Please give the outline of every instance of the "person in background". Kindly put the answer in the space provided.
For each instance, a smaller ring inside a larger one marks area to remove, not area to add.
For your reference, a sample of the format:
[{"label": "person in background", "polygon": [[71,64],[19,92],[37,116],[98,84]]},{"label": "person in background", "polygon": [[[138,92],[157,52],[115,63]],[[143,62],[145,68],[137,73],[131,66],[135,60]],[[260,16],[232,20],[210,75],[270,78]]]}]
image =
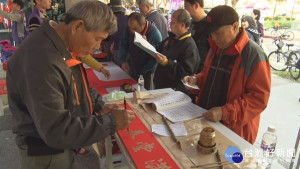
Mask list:
[{"label": "person in background", "polygon": [[209,34],[207,29],[205,25],[206,25],[206,14],[203,8],[204,8],[204,0],[185,0],[184,3],[184,8],[190,13],[192,20],[192,24],[190,30],[192,34],[192,36],[197,46],[199,54],[200,60],[200,65],[198,69],[199,73],[203,68],[204,63],[206,59],[206,56],[210,48],[207,39],[209,38]]},{"label": "person in background", "polygon": [[256,43],[260,46],[261,45],[260,42],[260,35],[256,28],[256,24],[252,17],[253,16],[246,15],[244,16],[243,16],[241,20],[242,22],[242,27],[245,29],[249,39],[253,40]]},{"label": "person in background", "polygon": [[133,112],[120,107],[117,105],[105,105],[101,98],[95,89],[89,88],[86,76],[82,65],[76,57],[81,57],[90,53],[99,47],[102,40],[106,38],[110,34],[115,32],[117,28],[116,18],[110,8],[105,4],[99,1],[81,1],[70,8],[66,15],[65,21],[58,24],[52,21],[44,22],[39,29],[35,30],[22,44],[16,51],[8,63],[7,80],[8,99],[11,111],[14,117],[12,123],[13,131],[16,135],[16,143],[18,148],[20,163],[22,169],[38,169],[42,168],[53,169],[68,169],[72,168],[73,156],[73,150],[83,146],[90,145],[104,139],[119,130],[126,129],[131,122],[135,118]]},{"label": "person in background", "polygon": [[[29,18],[29,32],[31,33],[35,30],[40,27],[43,22],[44,21],[48,21],[48,17],[46,11],[46,9],[50,9],[52,0],[34,0],[35,6]],[[106,69],[105,69],[101,63],[96,60],[89,54],[90,55],[86,55],[80,59],[82,60],[82,61],[92,68],[99,72],[102,72],[105,77],[109,79],[110,77],[110,72]],[[82,151],[84,150],[80,150],[78,154],[81,155],[85,156],[89,154],[88,151],[89,150]]]},{"label": "person in background", "polygon": [[172,88],[175,90],[181,91],[188,94],[190,93],[184,86],[181,80],[184,76],[192,75],[197,72],[200,61],[198,50],[196,45],[188,29],[191,23],[189,12],[184,9],[178,9],[172,14],[171,23],[170,21],[171,32],[168,38],[162,41],[158,50],[163,54],[157,53],[156,58],[157,62],[159,63],[155,72],[153,81],[156,89],[167,88]]},{"label": "person in background", "polygon": [[114,62],[118,65],[120,65],[119,56],[118,57],[119,49],[119,45],[120,39],[123,34],[124,30],[127,28],[128,24],[128,16],[125,15],[125,8],[124,8],[121,0],[111,0],[110,6],[112,10],[117,18],[117,21],[118,31],[110,36],[111,41],[112,39],[113,45],[113,58]]},{"label": "person in background", "polygon": [[263,43],[264,32],[264,28],[263,24],[259,21],[261,16],[261,14],[260,10],[256,9],[253,9],[253,10],[252,14],[251,14],[257,26],[257,30],[259,34],[260,32],[261,43]]},{"label": "person in background", "polygon": [[12,38],[16,47],[18,47],[23,40],[25,39],[28,34],[28,32],[26,24],[26,19],[24,11],[20,10],[24,7],[24,4],[22,0],[13,0],[12,11],[12,13],[8,13],[2,10],[0,10],[0,15],[4,17],[13,21],[12,32]]},{"label": "person in background", "polygon": [[48,20],[48,16],[47,15],[46,10],[51,8],[51,1],[53,0],[33,0],[35,4],[35,5],[30,16],[29,17],[28,22],[29,28],[29,32],[31,32],[39,27],[43,22],[43,20]]},{"label": "person in background", "polygon": [[135,35],[134,33],[136,32],[143,36],[143,38],[147,40],[151,45],[156,46],[162,41],[160,32],[155,26],[153,22],[147,21],[143,15],[136,12],[134,12],[129,15],[128,20],[128,26],[125,30],[122,36],[120,41],[119,52],[119,57],[122,69],[130,75],[134,80],[138,81],[139,76],[142,75],[145,81],[145,89],[149,90],[153,88],[153,74],[156,68],[157,64],[156,60],[150,55],[134,44],[134,39]]},{"label": "person in background", "polygon": [[141,13],[145,16],[148,21],[153,21],[160,32],[163,40],[164,39],[167,38],[168,34],[167,25],[167,21],[165,17],[155,9],[154,10],[153,1],[151,0],[137,0],[136,2],[139,8]]},{"label": "person in background", "polygon": [[196,85],[202,90],[191,90],[198,95],[197,103],[200,107],[209,110],[202,115],[207,119],[214,122],[220,122],[253,145],[257,136],[260,120],[260,113],[266,108],[270,94],[271,84],[271,78],[270,65],[267,57],[261,48],[248,38],[247,34],[243,28],[239,28],[239,18],[237,12],[231,7],[225,5],[221,5],[211,9],[207,16],[207,25],[212,34],[209,40],[210,48],[203,70],[198,74],[194,76],[188,76],[184,77],[183,81]]}]

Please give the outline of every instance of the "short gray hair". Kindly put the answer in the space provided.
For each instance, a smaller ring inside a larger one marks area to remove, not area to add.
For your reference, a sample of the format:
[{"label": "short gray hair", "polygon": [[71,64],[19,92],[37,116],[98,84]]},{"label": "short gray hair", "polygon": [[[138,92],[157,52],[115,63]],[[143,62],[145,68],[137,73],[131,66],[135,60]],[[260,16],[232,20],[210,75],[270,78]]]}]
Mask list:
[{"label": "short gray hair", "polygon": [[136,20],[139,26],[141,26],[146,22],[146,18],[140,13],[136,12],[132,12],[128,17],[128,21],[131,20]]},{"label": "short gray hair", "polygon": [[173,14],[176,12],[177,13],[179,13],[177,18],[177,22],[182,23],[184,23],[186,28],[190,28],[189,27],[191,23],[191,19],[190,15],[188,11],[184,9],[180,9],[176,10]]},{"label": "short gray hair", "polygon": [[83,20],[85,24],[85,27],[87,31],[102,31],[102,30],[107,32],[110,34],[112,34],[117,31],[117,23],[116,18],[113,13],[110,7],[109,7],[105,4],[99,1],[95,1],[87,0],[88,1],[83,1],[79,2],[72,6],[66,14],[65,22],[67,25],[73,21],[79,20]]},{"label": "short gray hair", "polygon": [[137,5],[138,4],[145,5],[149,5],[149,6],[153,7],[153,0],[136,0]]}]

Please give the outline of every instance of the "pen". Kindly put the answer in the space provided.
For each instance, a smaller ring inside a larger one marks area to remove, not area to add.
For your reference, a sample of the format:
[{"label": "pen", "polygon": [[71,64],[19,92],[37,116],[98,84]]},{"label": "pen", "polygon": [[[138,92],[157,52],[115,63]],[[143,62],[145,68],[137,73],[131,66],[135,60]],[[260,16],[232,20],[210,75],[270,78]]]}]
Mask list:
[{"label": "pen", "polygon": [[217,159],[217,161],[219,165],[219,169],[224,169],[223,165],[221,164],[222,162],[221,161],[221,157],[218,151],[218,149],[215,154],[215,155]]},{"label": "pen", "polygon": [[[124,107],[126,111],[127,109],[127,105],[125,97],[124,98]],[[129,132],[129,127],[128,125],[127,131]]]},{"label": "pen", "polygon": [[173,139],[176,143],[179,142],[176,137],[173,131],[167,121],[166,117],[164,116],[162,116],[163,120],[167,127],[172,136]]}]

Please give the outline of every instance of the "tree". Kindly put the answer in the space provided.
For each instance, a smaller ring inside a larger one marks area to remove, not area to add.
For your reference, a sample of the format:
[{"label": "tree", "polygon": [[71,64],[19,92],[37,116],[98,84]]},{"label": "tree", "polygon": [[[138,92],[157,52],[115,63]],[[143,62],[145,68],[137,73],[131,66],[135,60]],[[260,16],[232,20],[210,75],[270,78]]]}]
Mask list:
[{"label": "tree", "polygon": [[[236,5],[239,1],[240,0],[231,0],[232,7],[235,9]],[[225,1],[226,1],[227,0],[225,0]]]}]

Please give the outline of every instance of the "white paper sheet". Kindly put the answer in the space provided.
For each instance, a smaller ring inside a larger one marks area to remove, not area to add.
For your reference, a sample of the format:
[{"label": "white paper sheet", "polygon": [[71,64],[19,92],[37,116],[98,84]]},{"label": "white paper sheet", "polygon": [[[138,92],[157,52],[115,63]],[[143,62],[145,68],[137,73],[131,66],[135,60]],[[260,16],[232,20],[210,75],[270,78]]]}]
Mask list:
[{"label": "white paper sheet", "polygon": [[108,70],[109,71],[110,71],[111,76],[109,80],[100,72],[93,70],[98,79],[102,81],[110,81],[126,79],[131,79],[131,77],[124,71],[118,66],[116,65],[110,65],[103,67]]},{"label": "white paper sheet", "polygon": [[[170,124],[170,126],[176,137],[177,136],[187,136],[187,132],[186,130],[183,122],[178,122],[180,123]],[[171,136],[171,135],[166,125],[158,124],[153,124],[152,126],[151,124],[152,132],[163,136]]]},{"label": "white paper sheet", "polygon": [[196,85],[191,85],[188,83],[184,83],[183,80],[181,80],[183,84],[187,87],[194,89],[198,89],[199,91],[199,87]]}]

